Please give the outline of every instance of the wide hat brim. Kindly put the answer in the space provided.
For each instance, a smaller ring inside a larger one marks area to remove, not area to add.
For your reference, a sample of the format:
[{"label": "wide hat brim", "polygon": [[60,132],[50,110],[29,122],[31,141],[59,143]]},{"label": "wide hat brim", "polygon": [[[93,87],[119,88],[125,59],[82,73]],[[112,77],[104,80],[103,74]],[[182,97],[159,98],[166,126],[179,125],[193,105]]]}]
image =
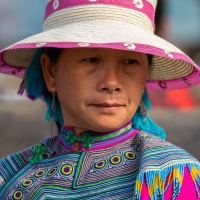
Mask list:
[{"label": "wide hat brim", "polygon": [[20,77],[23,77],[26,70],[29,66],[38,48],[48,47],[67,48],[109,48],[140,52],[154,55],[152,64],[149,69],[149,75],[147,83],[147,88],[152,89],[174,89],[187,88],[196,85],[200,83],[200,74],[199,72],[200,68],[185,54],[179,49],[170,43],[152,33],[132,24],[116,20],[105,19],[103,20],[91,20],[71,23],[47,30],[16,43],[0,51],[0,73],[9,74]]}]

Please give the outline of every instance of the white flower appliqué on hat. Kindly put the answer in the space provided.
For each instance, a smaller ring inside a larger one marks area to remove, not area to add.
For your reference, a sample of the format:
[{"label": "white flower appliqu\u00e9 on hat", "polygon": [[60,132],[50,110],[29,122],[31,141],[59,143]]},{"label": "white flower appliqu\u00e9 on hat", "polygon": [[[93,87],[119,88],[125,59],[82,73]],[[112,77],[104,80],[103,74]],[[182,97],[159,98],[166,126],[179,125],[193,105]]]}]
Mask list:
[{"label": "white flower appliqu\u00e9 on hat", "polygon": [[53,5],[54,10],[56,10],[59,6],[59,0],[54,0]]},{"label": "white flower appliqu\u00e9 on hat", "polygon": [[125,43],[124,46],[128,48],[126,49],[130,49],[133,50],[137,47],[132,43]]},{"label": "white flower appliqu\u00e9 on hat", "polygon": [[37,43],[36,46],[37,48],[40,47],[44,46],[46,43]]},{"label": "white flower appliqu\u00e9 on hat", "polygon": [[78,43],[78,45],[82,47],[86,47],[90,45],[91,44],[87,43],[81,42],[83,43]]},{"label": "white flower appliqu\u00e9 on hat", "polygon": [[165,53],[169,56],[167,57],[173,58],[174,57],[169,51],[165,50]]},{"label": "white flower appliqu\u00e9 on hat", "polygon": [[133,0],[133,2],[137,8],[142,9],[144,5],[142,0]]}]

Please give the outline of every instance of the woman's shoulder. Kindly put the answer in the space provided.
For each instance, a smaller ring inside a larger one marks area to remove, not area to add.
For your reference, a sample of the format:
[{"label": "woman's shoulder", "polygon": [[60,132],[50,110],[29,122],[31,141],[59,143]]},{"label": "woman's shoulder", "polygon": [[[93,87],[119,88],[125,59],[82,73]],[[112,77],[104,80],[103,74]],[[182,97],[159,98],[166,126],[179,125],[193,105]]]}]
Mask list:
[{"label": "woman's shoulder", "polygon": [[[142,168],[145,170],[147,165],[148,165],[150,160],[155,160],[157,164],[158,167],[162,165],[162,166],[169,162],[172,164],[178,163],[193,162],[197,164],[200,164],[198,160],[194,158],[191,154],[179,147],[171,143],[166,140],[161,139],[155,135],[142,131],[140,131],[137,135],[137,142],[140,143],[142,153],[141,157],[143,166]],[[174,160],[175,162],[172,161]]]},{"label": "woman's shoulder", "polygon": [[158,194],[162,196],[165,192],[172,184],[174,189],[173,196],[176,197],[179,195],[183,184],[183,180],[186,172],[191,177],[192,183],[195,188],[200,188],[200,162],[187,152],[179,147],[165,140],[163,140],[156,136],[142,131],[140,131],[137,136],[137,142],[140,147],[141,151],[138,176],[137,175],[136,183],[135,196],[139,199],[142,192],[142,188],[145,183],[150,193],[148,194],[152,197],[158,198]]},{"label": "woman's shoulder", "polygon": [[55,143],[56,139],[56,137],[52,137],[54,138],[49,138],[37,143],[36,144],[18,152],[11,154],[0,159],[0,188],[11,178],[21,169],[31,162],[33,163],[38,161],[44,158],[44,157],[48,157],[52,155],[52,148]]}]

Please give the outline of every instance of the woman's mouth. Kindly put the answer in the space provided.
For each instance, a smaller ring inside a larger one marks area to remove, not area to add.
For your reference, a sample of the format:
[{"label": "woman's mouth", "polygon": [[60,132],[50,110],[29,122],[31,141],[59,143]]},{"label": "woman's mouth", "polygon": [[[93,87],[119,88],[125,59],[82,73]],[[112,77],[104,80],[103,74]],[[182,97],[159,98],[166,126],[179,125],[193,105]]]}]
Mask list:
[{"label": "woman's mouth", "polygon": [[104,107],[109,108],[116,107],[120,107],[124,105],[116,103],[110,103],[112,104],[108,103],[100,103],[98,104],[94,104],[94,106],[99,107]]},{"label": "woman's mouth", "polygon": [[105,114],[114,114],[112,113],[119,111],[122,107],[126,106],[124,104],[116,103],[94,103],[96,104],[92,104],[93,108],[94,108],[99,111]]}]

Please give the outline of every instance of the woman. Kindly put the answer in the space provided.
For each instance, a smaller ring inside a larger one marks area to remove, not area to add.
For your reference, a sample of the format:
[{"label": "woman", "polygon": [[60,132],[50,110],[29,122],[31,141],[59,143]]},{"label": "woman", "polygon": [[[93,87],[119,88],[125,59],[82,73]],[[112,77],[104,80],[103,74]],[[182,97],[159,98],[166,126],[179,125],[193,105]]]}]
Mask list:
[{"label": "woman", "polygon": [[27,96],[33,100],[41,97],[47,104],[47,120],[54,119],[59,129],[59,135],[45,140],[36,145],[1,159],[0,168],[0,195],[2,199],[161,199],[198,199],[200,183],[200,163],[188,153],[164,140],[166,133],[146,116],[146,109],[151,108],[146,89],[165,89],[186,88],[200,83],[199,67],[182,52],[171,44],[154,35],[154,13],[157,0],[115,0],[76,0],[72,1],[60,0],[47,0],[43,32],[28,38],[1,51],[1,73],[24,77],[19,90],[20,95],[26,90]]}]

